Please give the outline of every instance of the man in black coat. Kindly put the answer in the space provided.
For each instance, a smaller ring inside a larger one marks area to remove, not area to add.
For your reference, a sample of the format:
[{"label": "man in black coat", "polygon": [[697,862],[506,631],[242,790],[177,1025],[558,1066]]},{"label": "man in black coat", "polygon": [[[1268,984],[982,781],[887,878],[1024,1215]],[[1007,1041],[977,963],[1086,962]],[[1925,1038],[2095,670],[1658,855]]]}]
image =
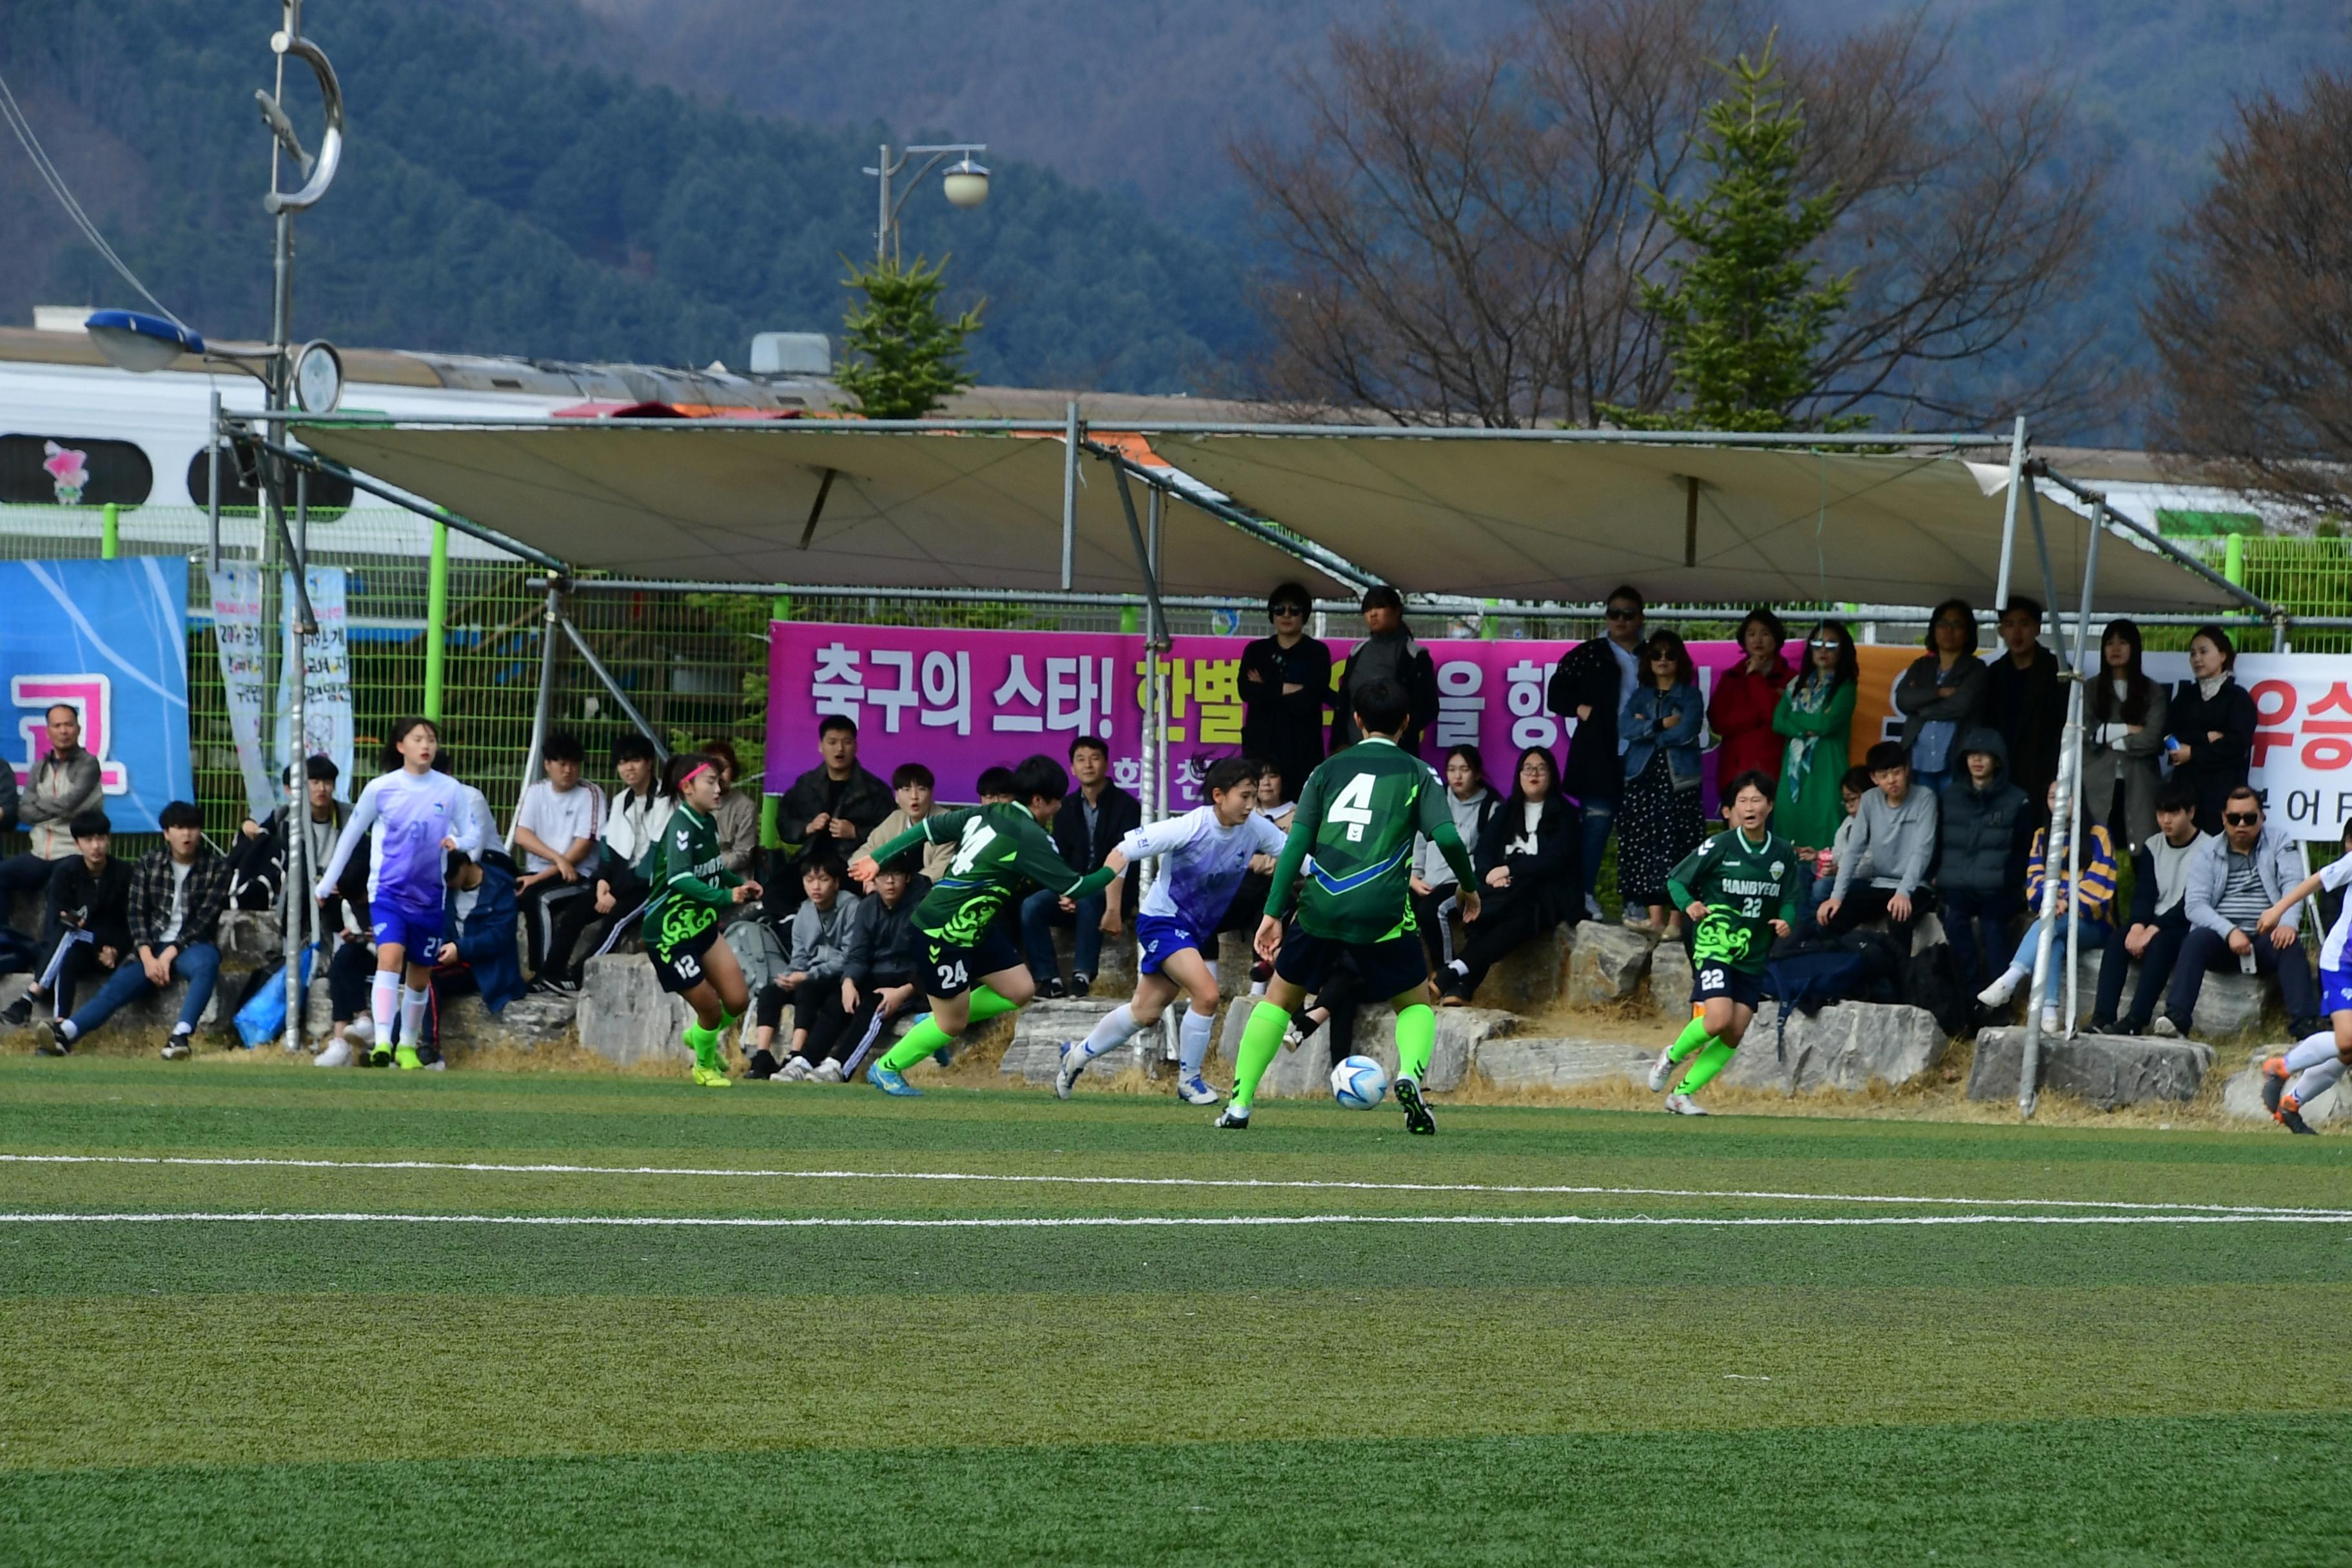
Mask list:
[{"label": "man in black coat", "polygon": [[[1352,708],[1352,691],[1378,679],[1392,679],[1404,688],[1410,701],[1408,726],[1396,742],[1402,751],[1418,754],[1423,735],[1438,713],[1438,689],[1433,657],[1419,644],[1404,623],[1402,597],[1394,587],[1381,585],[1367,590],[1360,602],[1367,635],[1347,659],[1334,699],[1329,750],[1335,755],[1362,739]],[[1289,798],[1295,800],[1305,780],[1285,777],[1284,785]]]},{"label": "man in black coat", "polygon": [[1639,590],[1627,584],[1612,591],[1605,604],[1606,636],[1583,641],[1559,663],[1547,691],[1549,710],[1573,723],[1560,788],[1579,802],[1581,811],[1580,872],[1585,914],[1597,920],[1601,913],[1594,889],[1623,783],[1623,746],[1618,739],[1618,714],[1640,676],[1638,651],[1645,639],[1645,601]]},{"label": "man in black coat", "polygon": [[[1103,937],[1121,930],[1123,899],[1134,874],[1113,884],[1102,893],[1078,901],[1075,910],[1063,910],[1059,895],[1044,889],[1030,895],[1020,906],[1021,938],[1028,965],[1043,996],[1087,995],[1098,966]],[[1108,749],[1101,739],[1084,735],[1071,743],[1068,755],[1075,789],[1066,796],[1052,827],[1055,848],[1072,869],[1086,873],[1100,867],[1126,835],[1141,825],[1140,801],[1110,779]],[[1073,973],[1068,986],[1064,984],[1051,931],[1058,924],[1075,927]]]},{"label": "man in black coat", "polygon": [[1999,620],[1999,633],[2007,653],[1987,661],[1987,698],[1982,718],[1997,726],[2008,748],[2008,777],[2027,797],[2029,811],[2038,824],[2047,820],[2047,792],[2057,773],[2065,705],[2057,657],[2039,641],[2044,609],[2035,599],[2013,595]]},{"label": "man in black coat", "polygon": [[0,1019],[18,1027],[28,1024],[35,1003],[48,999],[55,1017],[71,1014],[78,984],[84,978],[106,979],[132,948],[130,921],[131,867],[110,856],[110,820],[94,808],[76,814],[69,826],[78,857],[58,863],[47,890],[40,977],[0,1016]]},{"label": "man in black coat", "polygon": [[764,881],[772,893],[767,903],[772,914],[788,914],[801,900],[799,862],[813,847],[827,842],[841,858],[853,854],[897,806],[889,785],[858,763],[858,727],[851,719],[837,713],[825,715],[819,725],[820,764],[799,775],[778,802],[776,829],[786,847]]}]

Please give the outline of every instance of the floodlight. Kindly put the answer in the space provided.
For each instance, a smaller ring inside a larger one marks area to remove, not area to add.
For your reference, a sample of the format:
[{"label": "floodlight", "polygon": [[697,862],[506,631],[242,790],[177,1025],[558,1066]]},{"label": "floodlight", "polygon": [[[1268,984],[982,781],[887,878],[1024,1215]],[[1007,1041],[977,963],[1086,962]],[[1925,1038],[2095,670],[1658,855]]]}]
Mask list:
[{"label": "floodlight", "polygon": [[145,373],[163,369],[185,353],[205,354],[206,346],[199,334],[165,318],[121,310],[93,312],[85,322],[85,331],[111,363],[129,371]]}]

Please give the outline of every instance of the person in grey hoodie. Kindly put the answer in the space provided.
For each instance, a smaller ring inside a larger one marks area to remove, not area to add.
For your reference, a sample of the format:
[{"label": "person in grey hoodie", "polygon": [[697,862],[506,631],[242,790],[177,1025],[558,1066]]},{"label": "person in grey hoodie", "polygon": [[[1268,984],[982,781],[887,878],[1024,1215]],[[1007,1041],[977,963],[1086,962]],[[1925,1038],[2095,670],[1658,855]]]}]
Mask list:
[{"label": "person in grey hoodie", "polygon": [[1961,769],[1940,797],[1941,843],[1936,882],[1944,926],[1965,989],[1974,990],[2004,970],[2011,957],[2010,926],[2021,909],[2026,845],[2033,820],[2024,791],[2008,778],[2008,745],[1998,730],[1979,726],[1962,741]]},{"label": "person in grey hoodie", "polygon": [[780,1075],[780,1065],[772,1045],[785,1005],[792,1005],[795,1016],[790,1055],[803,1064],[795,1078],[808,1074],[805,1052],[808,1032],[824,990],[837,987],[848,969],[847,938],[852,916],[860,900],[842,889],[844,868],[838,858],[821,845],[804,855],[799,868],[805,900],[790,921],[784,973],[761,989],[756,1000],[757,1042],[747,1076],[757,1079]]},{"label": "person in grey hoodie", "polygon": [[[1417,840],[1411,885],[1411,897],[1420,931],[1433,970],[1451,964],[1455,955],[1450,919],[1457,906],[1459,890],[1453,871],[1433,843],[1424,836]],[[1501,801],[1484,778],[1482,759],[1477,746],[1464,743],[1449,749],[1444,767],[1445,800],[1455,829],[1465,846],[1476,846]]]},{"label": "person in grey hoodie", "polygon": [[1839,858],[1833,891],[1819,910],[1822,928],[1827,935],[1839,936],[1866,921],[1884,917],[1891,931],[1907,951],[1912,923],[1934,900],[1926,884],[1935,848],[1938,819],[1935,796],[1914,783],[1906,749],[1898,742],[1882,742],[1871,747],[1864,761],[1874,781],[1853,820],[1847,845]]}]

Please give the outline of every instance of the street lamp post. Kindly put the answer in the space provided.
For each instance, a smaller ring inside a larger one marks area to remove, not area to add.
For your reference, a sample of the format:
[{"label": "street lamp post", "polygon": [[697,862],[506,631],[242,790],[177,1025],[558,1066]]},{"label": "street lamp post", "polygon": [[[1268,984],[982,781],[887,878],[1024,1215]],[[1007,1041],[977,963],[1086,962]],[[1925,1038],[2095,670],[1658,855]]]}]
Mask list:
[{"label": "street lamp post", "polygon": [[[898,259],[898,217],[905,200],[921,180],[950,154],[962,154],[957,163],[948,168],[942,179],[942,191],[950,205],[965,209],[981,205],[987,197],[990,176],[988,169],[975,162],[971,154],[987,150],[985,144],[971,143],[916,145],[901,148],[895,161],[889,144],[880,146],[878,164],[862,171],[878,179],[878,197],[876,258],[877,264],[896,264]],[[911,157],[929,153],[928,161],[906,181],[904,190],[893,200],[894,183]]]}]

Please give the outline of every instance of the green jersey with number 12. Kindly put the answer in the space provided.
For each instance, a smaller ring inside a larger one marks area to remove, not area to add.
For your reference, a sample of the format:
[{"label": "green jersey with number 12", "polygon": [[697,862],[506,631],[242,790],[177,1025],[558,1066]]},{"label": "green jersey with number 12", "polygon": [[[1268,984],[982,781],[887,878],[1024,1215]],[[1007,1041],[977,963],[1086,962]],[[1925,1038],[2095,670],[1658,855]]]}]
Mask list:
[{"label": "green jersey with number 12", "polygon": [[1105,867],[1081,876],[1063,860],[1051,838],[1029,811],[1009,803],[936,813],[874,852],[873,858],[881,865],[919,844],[956,842],[958,849],[945,873],[917,907],[913,921],[919,931],[949,943],[967,947],[977,942],[1010,901],[1034,885],[1064,897],[1081,900],[1107,886],[1116,875]]},{"label": "green jersey with number 12", "polygon": [[1718,963],[1750,973],[1762,972],[1773,938],[1770,921],[1794,921],[1801,868],[1789,841],[1767,830],[1759,842],[1749,840],[1734,827],[1710,837],[1669,873],[1668,889],[1678,909],[1703,900],[1709,910],[1694,933],[1693,959],[1699,964]]},{"label": "green jersey with number 12", "polygon": [[1443,797],[1443,787],[1427,764],[1385,738],[1375,737],[1345,750],[1313,770],[1301,792],[1297,812],[1276,870],[1265,912],[1278,919],[1290,910],[1293,886],[1308,854],[1315,863],[1297,896],[1297,924],[1311,936],[1363,945],[1389,940],[1417,929],[1410,894],[1412,853],[1417,835],[1426,835],[1442,851],[1463,886],[1475,886],[1475,874]]}]

